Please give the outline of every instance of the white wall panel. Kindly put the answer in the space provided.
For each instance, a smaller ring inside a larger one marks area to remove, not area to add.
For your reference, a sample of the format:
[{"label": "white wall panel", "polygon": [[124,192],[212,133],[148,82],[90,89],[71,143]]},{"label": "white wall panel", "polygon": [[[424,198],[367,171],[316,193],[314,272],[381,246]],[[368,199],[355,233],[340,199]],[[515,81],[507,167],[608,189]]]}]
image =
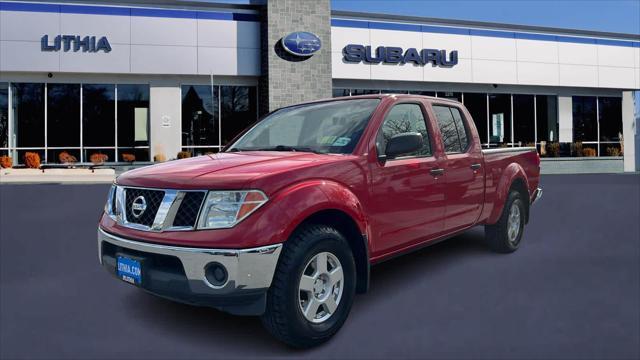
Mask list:
[{"label": "white wall panel", "polygon": [[130,40],[130,16],[104,15],[94,15],[78,14],[62,13],[60,16],[60,34],[78,35],[82,37],[87,36],[95,36],[97,37],[106,36],[111,45],[116,44],[129,44]]},{"label": "white wall panel", "polygon": [[332,52],[341,52],[346,45],[351,44],[360,44],[365,46],[370,44],[370,36],[369,29],[351,28],[333,27],[331,31],[331,48]]},{"label": "white wall panel", "polygon": [[59,53],[53,52],[40,52],[40,42],[10,41],[0,41],[0,71],[25,71],[29,72],[40,71],[55,72],[59,71]]},{"label": "white wall panel", "polygon": [[518,76],[518,84],[540,85],[557,86],[559,83],[559,72],[558,65],[554,64],[534,62],[518,62],[517,66]]},{"label": "white wall panel", "polygon": [[598,70],[597,66],[577,65],[573,65],[559,64],[559,86],[573,86],[598,87]]},{"label": "white wall panel", "polygon": [[256,49],[261,49],[261,45],[260,22],[238,21],[236,22],[232,22],[236,27],[236,33],[237,43],[231,47],[245,48]]},{"label": "white wall panel", "polygon": [[493,60],[516,61],[516,43],[515,39],[509,38],[503,38],[479,36],[472,36],[471,39],[473,59]]},{"label": "white wall panel", "polygon": [[612,67],[600,66],[598,69],[599,87],[607,87],[614,88],[618,87],[627,88],[633,88],[635,84],[635,69],[631,68],[616,67]]},{"label": "white wall panel", "polygon": [[634,67],[635,53],[636,48],[619,46],[601,45],[597,45],[598,57],[598,65],[603,66],[632,67]]},{"label": "white wall panel", "polygon": [[424,81],[447,82],[473,82],[472,69],[472,60],[461,58],[456,66],[448,68],[434,67],[430,65],[424,66],[423,72]]},{"label": "white wall panel", "polygon": [[[370,35],[371,39],[370,44],[373,50],[379,46],[389,46],[400,47],[404,49],[411,48],[423,49],[422,32],[412,31],[382,30],[378,29],[370,29]],[[370,45],[365,43],[361,45]]]},{"label": "white wall panel", "polygon": [[10,11],[0,11],[0,40],[7,40],[39,41],[43,35],[47,34],[50,38],[60,33],[60,14],[49,12],[32,12]]},{"label": "white wall panel", "polygon": [[[197,45],[197,19],[169,18],[139,16],[131,16],[131,44],[159,45],[170,45],[193,46]],[[220,34],[217,36],[225,36]]]},{"label": "white wall panel", "polygon": [[572,96],[558,96],[558,112],[559,134],[559,142],[573,142],[573,113]]},{"label": "white wall panel", "polygon": [[367,64],[359,63],[358,64],[346,63],[343,62],[343,56],[341,52],[332,52],[332,78],[353,79],[360,79],[367,80],[371,79],[371,65]]},{"label": "white wall panel", "polygon": [[560,63],[565,64],[592,65],[597,65],[597,46],[594,44],[585,44],[562,42],[558,42],[559,60]]},{"label": "white wall panel", "polygon": [[550,41],[531,40],[525,39],[516,39],[517,53],[517,61],[549,63],[558,63],[558,43]]},{"label": "white wall panel", "polygon": [[517,84],[517,74],[516,63],[511,61],[480,60],[474,59],[472,63],[473,80],[477,83],[500,84]]},{"label": "white wall panel", "polygon": [[444,49],[448,51],[457,50],[459,58],[472,59],[471,37],[467,35],[457,35],[449,34],[429,33],[422,33],[423,38],[422,43],[424,48],[440,49]]},{"label": "white wall panel", "polygon": [[383,63],[371,66],[371,79],[386,80],[394,80],[417,81],[423,81],[423,67],[412,63],[402,64],[381,64]]},{"label": "white wall panel", "polygon": [[130,69],[130,45],[126,44],[111,44],[113,50],[109,53],[99,52],[93,53],[80,51],[76,52],[71,51],[67,52],[60,52],[60,71],[65,72],[82,72],[105,73],[129,73]]},{"label": "white wall panel", "polygon": [[139,45],[131,47],[131,72],[145,74],[197,74],[197,48],[184,46],[164,46]]},{"label": "white wall panel", "polygon": [[179,84],[170,84],[162,85],[151,84],[150,89],[150,138],[151,158],[158,154],[164,154],[168,160],[174,158],[181,149],[181,89]]}]

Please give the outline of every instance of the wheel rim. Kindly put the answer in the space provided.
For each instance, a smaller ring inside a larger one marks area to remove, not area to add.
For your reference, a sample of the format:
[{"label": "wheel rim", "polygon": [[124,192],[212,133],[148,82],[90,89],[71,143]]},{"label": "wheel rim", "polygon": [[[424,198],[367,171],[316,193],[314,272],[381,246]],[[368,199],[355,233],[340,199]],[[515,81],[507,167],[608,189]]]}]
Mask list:
[{"label": "wheel rim", "polygon": [[323,252],[315,255],[306,265],[300,278],[298,293],[299,307],[302,313],[307,320],[313,323],[321,323],[329,319],[336,311],[341,299],[344,287],[344,276],[342,267],[337,257],[328,252]]},{"label": "wheel rim", "polygon": [[517,242],[521,224],[521,213],[520,208],[515,201],[511,206],[509,213],[507,225],[507,233],[509,242],[513,243],[513,244]]}]

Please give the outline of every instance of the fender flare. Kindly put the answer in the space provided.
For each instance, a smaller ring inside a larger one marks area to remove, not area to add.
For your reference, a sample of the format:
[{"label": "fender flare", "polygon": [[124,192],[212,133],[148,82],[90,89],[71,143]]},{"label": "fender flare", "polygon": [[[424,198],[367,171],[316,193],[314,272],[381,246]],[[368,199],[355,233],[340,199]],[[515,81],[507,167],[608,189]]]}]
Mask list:
[{"label": "fender flare", "polygon": [[499,220],[506,202],[509,191],[513,183],[517,180],[523,181],[527,191],[527,195],[528,197],[529,187],[528,180],[525,172],[521,165],[515,163],[511,163],[505,168],[500,176],[500,179],[496,188],[495,195],[493,201],[493,206],[492,211],[486,222],[488,224],[494,224]]}]

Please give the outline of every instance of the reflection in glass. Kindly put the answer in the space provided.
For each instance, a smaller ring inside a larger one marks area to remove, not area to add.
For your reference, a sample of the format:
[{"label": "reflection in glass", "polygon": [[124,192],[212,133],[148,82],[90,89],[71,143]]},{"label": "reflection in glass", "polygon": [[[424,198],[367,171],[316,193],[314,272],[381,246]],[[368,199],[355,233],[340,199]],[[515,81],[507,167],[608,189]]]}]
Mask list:
[{"label": "reflection in glass", "polygon": [[558,142],[559,138],[558,126],[557,103],[557,96],[536,95],[536,111],[537,133],[537,141],[554,142]]},{"label": "reflection in glass", "polygon": [[414,152],[403,154],[401,156],[427,156],[431,155],[430,141],[421,107],[416,104],[400,104],[393,107],[386,117],[377,138],[376,144],[379,154],[384,154],[386,149],[386,145],[391,138],[396,135],[409,132],[419,132],[423,137],[423,145],[421,149]]},{"label": "reflection in glass", "polygon": [[455,101],[462,102],[462,93],[458,92],[438,92],[437,95],[438,98],[443,98],[450,99]]},{"label": "reflection in glass", "polygon": [[350,93],[349,89],[342,89],[334,88],[332,92],[332,97],[338,97],[349,96],[350,94]]},{"label": "reflection in glass", "polygon": [[535,140],[534,97],[533,95],[519,95],[513,94],[513,107],[514,117],[513,121],[514,131],[514,142],[522,146],[530,143],[531,147]]},{"label": "reflection in glass", "polygon": [[8,148],[8,83],[0,83],[0,148]]},{"label": "reflection in glass", "polygon": [[256,87],[238,86],[221,86],[222,140],[222,145],[225,145],[246,128],[257,120],[257,91]]},{"label": "reflection in glass", "polygon": [[[83,146],[88,147],[104,147],[115,146],[115,85],[89,84],[83,84],[82,88],[83,100]],[[89,158],[85,155],[84,160],[89,162]]]},{"label": "reflection in glass", "polygon": [[511,139],[511,96],[508,94],[489,94],[489,127],[490,143],[493,144],[504,145],[512,142]]},{"label": "reflection in glass", "polygon": [[[44,147],[44,84],[34,83],[12,83],[12,120],[14,124],[13,131],[16,138],[15,146],[20,147]],[[23,160],[20,152],[19,161]]]},{"label": "reflection in glass", "polygon": [[379,94],[380,92],[379,90],[371,89],[352,89],[351,92],[351,96],[363,95],[374,94]]},{"label": "reflection in glass", "polygon": [[463,152],[467,149],[469,143],[468,138],[469,138],[468,134],[468,130],[459,109],[452,107],[451,106],[450,110],[453,116],[458,135],[460,142],[460,146]]},{"label": "reflection in glass", "polygon": [[182,146],[202,146],[219,145],[219,139],[218,129],[219,123],[218,119],[219,115],[218,106],[218,86],[213,87],[213,97],[212,94],[212,86],[200,85],[196,86],[182,86]]},{"label": "reflection in glass", "polygon": [[[47,84],[47,147],[69,147],[80,146],[80,84]],[[57,158],[49,159],[48,157],[48,161],[57,161]]]},{"label": "reflection in glass", "polygon": [[468,111],[472,117],[478,133],[482,144],[485,144],[489,142],[487,132],[487,94],[481,93],[464,93],[464,104]]},{"label": "reflection in glass", "polygon": [[136,161],[149,161],[149,149],[134,149],[134,147],[140,147],[149,146],[148,134],[149,110],[149,85],[138,85],[124,84],[122,85],[117,85],[117,130],[119,154],[118,162],[123,160],[123,154],[130,154],[135,156]]},{"label": "reflection in glass", "polygon": [[381,90],[381,94],[406,94],[409,92],[405,90],[398,90],[388,89],[386,90]]},{"label": "reflection in glass", "polygon": [[599,97],[598,100],[599,124],[600,128],[600,141],[619,141],[622,134],[622,103],[621,98],[613,97]]},{"label": "reflection in glass", "polygon": [[445,106],[433,106],[433,110],[435,114],[436,118],[441,134],[446,153],[457,153],[462,152],[463,148],[462,148],[457,128],[453,116],[449,107]]},{"label": "reflection in glass", "polygon": [[434,97],[436,93],[433,91],[417,91],[411,90],[413,91],[409,91],[409,94],[419,95],[428,96]]},{"label": "reflection in glass", "polygon": [[591,97],[575,96],[572,98],[573,110],[573,142],[582,141],[597,141],[597,121],[596,114],[597,110],[596,105],[596,97]]}]

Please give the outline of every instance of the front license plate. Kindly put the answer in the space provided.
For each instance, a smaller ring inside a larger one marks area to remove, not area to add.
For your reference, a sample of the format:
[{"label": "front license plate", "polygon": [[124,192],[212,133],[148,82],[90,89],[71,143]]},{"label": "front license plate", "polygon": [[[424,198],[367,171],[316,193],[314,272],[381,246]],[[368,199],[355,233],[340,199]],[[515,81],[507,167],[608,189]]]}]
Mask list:
[{"label": "front license plate", "polygon": [[140,285],[142,277],[142,270],[140,261],[126,257],[122,256],[117,256],[117,273],[118,277],[125,281],[135,285]]}]

